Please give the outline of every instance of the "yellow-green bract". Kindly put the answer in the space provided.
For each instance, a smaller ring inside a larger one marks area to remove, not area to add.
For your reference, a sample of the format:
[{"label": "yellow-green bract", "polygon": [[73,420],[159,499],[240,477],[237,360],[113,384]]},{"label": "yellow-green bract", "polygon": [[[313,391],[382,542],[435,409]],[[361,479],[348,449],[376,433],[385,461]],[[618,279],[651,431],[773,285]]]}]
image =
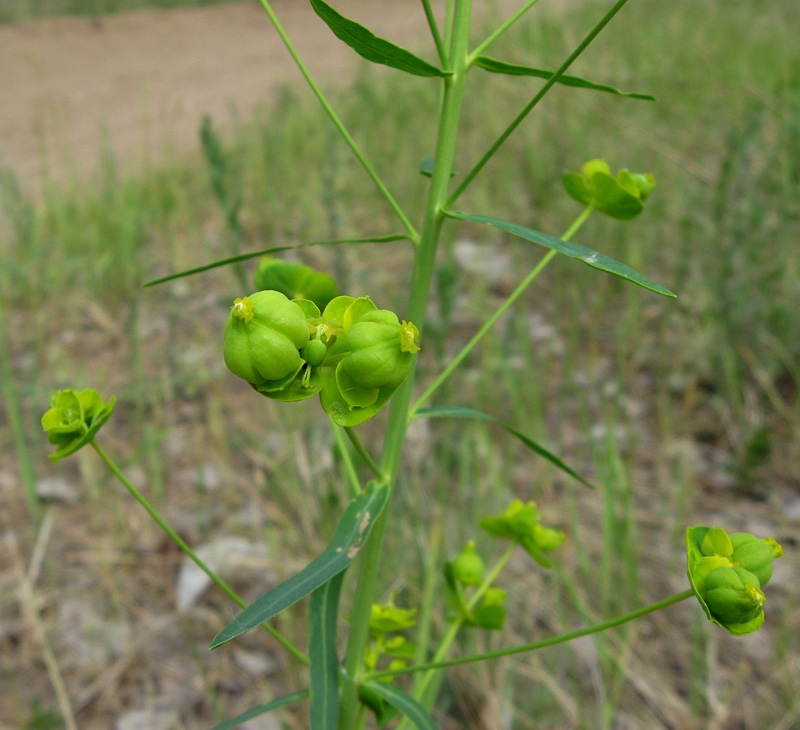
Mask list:
[{"label": "yellow-green bract", "polygon": [[302,299],[311,301],[322,311],[331,300],[339,294],[337,285],[331,276],[326,273],[316,271],[311,267],[303,264],[286,262],[266,256],[260,259],[255,276],[255,285],[258,290],[275,290],[280,292],[290,299]]},{"label": "yellow-green bract", "polygon": [[783,555],[782,547],[772,538],[759,539],[747,533],[734,533],[730,535],[722,528],[703,526],[687,527],[686,535],[688,575],[693,589],[704,611],[710,620],[735,635],[744,635],[758,630],[764,620],[764,607],[766,598],[762,589],[771,578],[774,559]]},{"label": "yellow-green bract", "polygon": [[115,405],[115,398],[111,397],[105,404],[96,390],[88,388],[77,392],[71,389],[51,392],[50,409],[42,416],[42,428],[47,433],[49,442],[58,446],[57,451],[50,455],[51,460],[56,461],[73,453],[91,441],[100,428],[110,417]]},{"label": "yellow-green bract", "polygon": [[584,164],[580,173],[567,172],[563,177],[562,181],[568,193],[577,201],[590,206],[611,217],[622,220],[629,220],[638,216],[644,210],[644,204],[655,185],[655,180],[651,174],[631,173],[624,168],[619,171],[616,178],[612,176],[608,164],[603,159],[595,159]]}]

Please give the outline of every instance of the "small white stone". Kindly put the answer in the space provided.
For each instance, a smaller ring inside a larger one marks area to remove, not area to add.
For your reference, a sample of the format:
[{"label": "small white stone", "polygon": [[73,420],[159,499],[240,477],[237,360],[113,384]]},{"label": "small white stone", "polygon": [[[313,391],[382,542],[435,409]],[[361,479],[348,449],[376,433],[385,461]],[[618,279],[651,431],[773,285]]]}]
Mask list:
[{"label": "small white stone", "polygon": [[41,499],[48,499],[60,502],[66,504],[73,504],[78,501],[80,494],[78,488],[72,483],[62,477],[45,477],[38,481],[36,487],[36,494]]},{"label": "small white stone", "polygon": [[174,709],[163,707],[155,707],[128,712],[118,718],[115,724],[115,730],[174,730],[180,727],[180,720]]}]

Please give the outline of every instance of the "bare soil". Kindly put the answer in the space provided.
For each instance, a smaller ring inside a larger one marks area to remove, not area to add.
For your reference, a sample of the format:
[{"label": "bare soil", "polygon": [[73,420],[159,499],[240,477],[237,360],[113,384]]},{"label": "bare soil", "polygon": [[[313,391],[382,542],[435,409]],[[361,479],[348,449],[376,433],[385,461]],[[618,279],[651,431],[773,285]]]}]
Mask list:
[{"label": "bare soil", "polygon": [[[124,165],[145,165],[162,159],[171,151],[196,144],[198,122],[205,113],[221,121],[230,118],[232,108],[246,114],[282,85],[305,83],[265,12],[256,1],[189,9],[135,11],[102,19],[60,18],[0,27],[0,157],[27,181],[45,171],[58,177],[71,173],[81,177],[95,168],[104,148],[110,148]],[[276,0],[274,10],[313,74],[327,84],[349,77],[361,59],[334,36],[306,2]],[[415,0],[368,1],[342,0],[335,5],[343,14],[359,21],[378,34],[422,52],[431,45],[422,6]],[[504,0],[498,6],[512,5]]]}]

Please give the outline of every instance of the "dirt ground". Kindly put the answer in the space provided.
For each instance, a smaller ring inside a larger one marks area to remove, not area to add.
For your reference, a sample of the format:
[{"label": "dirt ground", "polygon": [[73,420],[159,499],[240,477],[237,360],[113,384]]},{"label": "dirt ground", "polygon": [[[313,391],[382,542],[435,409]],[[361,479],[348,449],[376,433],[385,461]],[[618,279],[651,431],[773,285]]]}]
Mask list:
[{"label": "dirt ground", "polygon": [[[270,91],[286,83],[305,83],[263,9],[254,1],[189,9],[137,11],[101,19],[61,18],[0,27],[0,161],[10,165],[23,180],[36,180],[44,171],[59,178],[73,174],[80,178],[96,166],[104,147],[110,147],[124,166],[144,166],[163,159],[172,151],[196,146],[198,122],[206,112],[221,123],[230,118],[233,108],[244,115],[269,98]],[[306,2],[276,0],[273,8],[314,76],[327,83],[350,75],[361,59],[334,36]],[[341,13],[366,25],[374,32],[424,54],[428,33],[422,6],[415,0],[380,1],[342,0],[335,5]],[[499,0],[499,8],[515,7],[515,2]]]}]

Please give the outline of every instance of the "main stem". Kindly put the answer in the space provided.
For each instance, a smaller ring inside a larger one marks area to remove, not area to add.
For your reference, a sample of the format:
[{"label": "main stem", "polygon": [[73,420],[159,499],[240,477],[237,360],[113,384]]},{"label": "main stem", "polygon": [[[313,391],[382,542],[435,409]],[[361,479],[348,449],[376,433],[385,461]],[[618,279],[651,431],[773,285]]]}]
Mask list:
[{"label": "main stem", "polygon": [[[423,332],[426,311],[439,237],[444,217],[442,209],[447,196],[457,137],[457,131],[467,67],[468,43],[472,0],[456,0],[450,54],[452,75],[443,80],[443,94],[434,167],[419,243],[416,253],[406,317]],[[345,661],[345,676],[340,703],[339,730],[354,730],[357,715],[359,676],[367,643],[370,615],[390,509],[388,505],[377,521],[364,548],[351,622],[351,630]],[[416,369],[414,364],[403,385],[394,396],[385,438],[380,471],[388,477],[391,490],[395,483],[404,441]]]}]

